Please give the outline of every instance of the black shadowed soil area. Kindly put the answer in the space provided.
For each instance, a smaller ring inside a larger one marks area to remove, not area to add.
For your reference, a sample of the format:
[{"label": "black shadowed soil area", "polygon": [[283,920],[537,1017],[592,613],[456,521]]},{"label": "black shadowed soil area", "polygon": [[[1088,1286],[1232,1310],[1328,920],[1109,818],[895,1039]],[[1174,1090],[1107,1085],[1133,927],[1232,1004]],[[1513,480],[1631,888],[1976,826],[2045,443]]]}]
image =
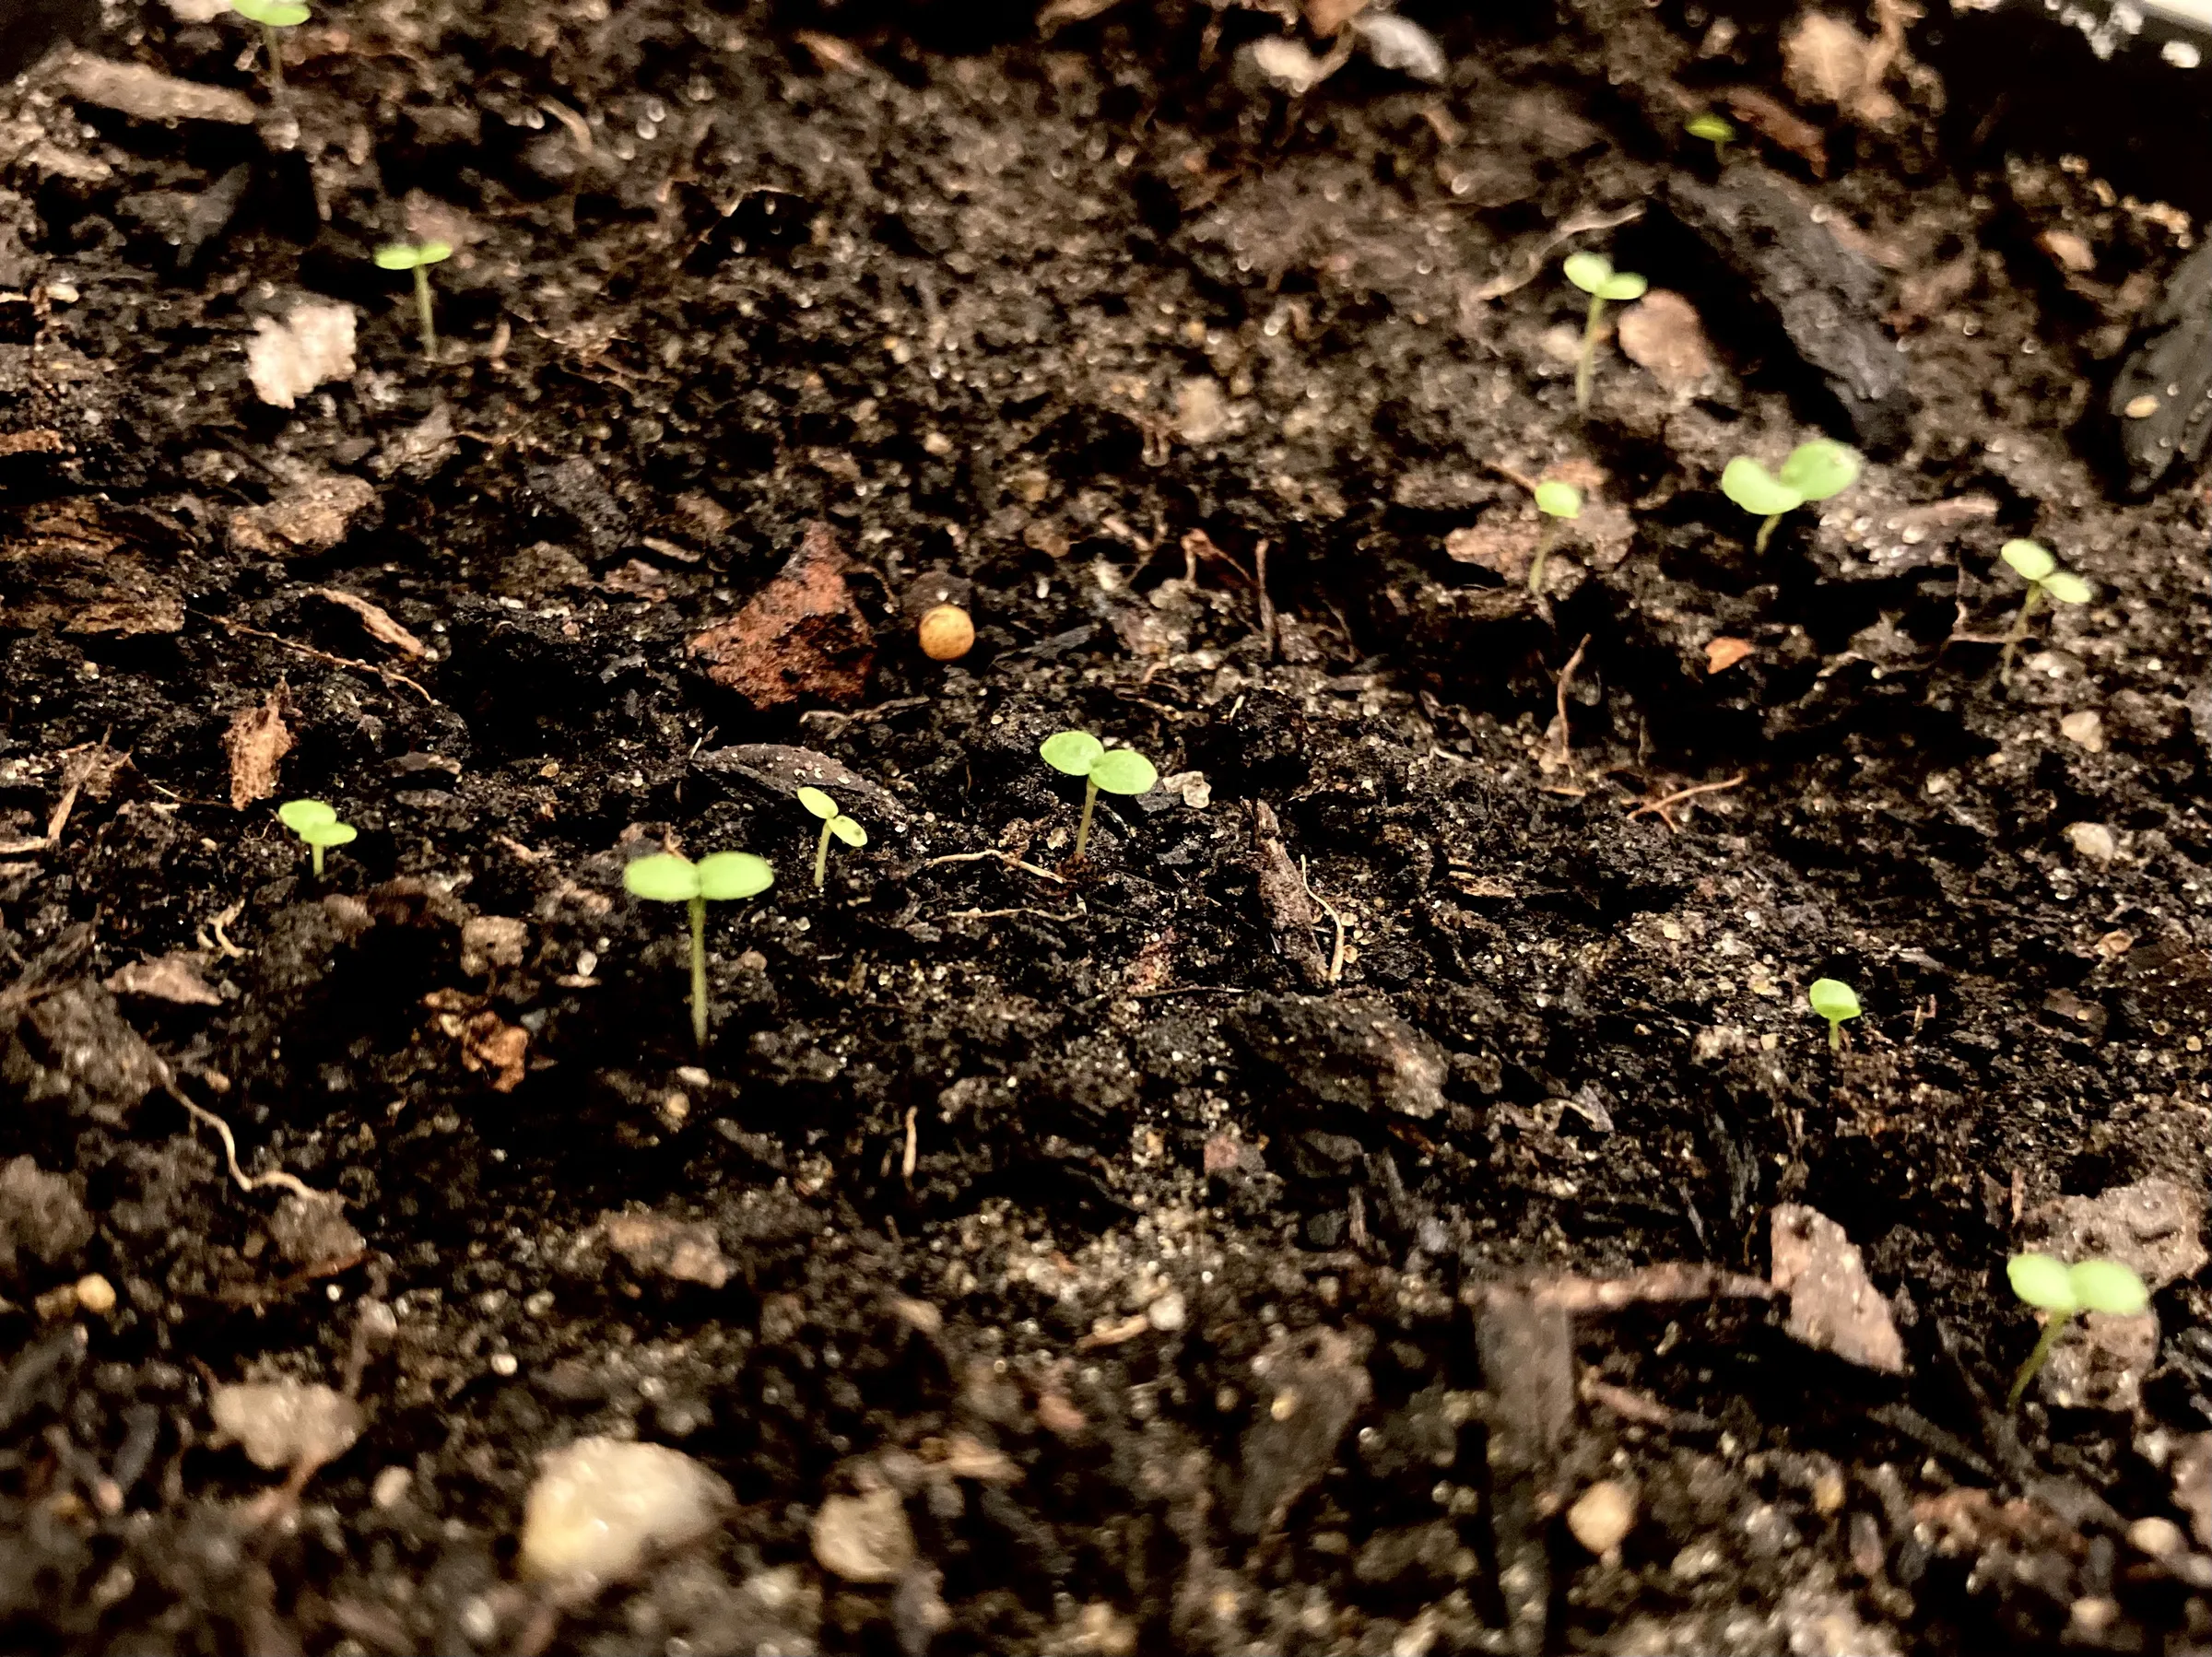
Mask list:
[{"label": "black shadowed soil area", "polygon": [[[22,1651],[1323,1652],[2183,1651],[2212,1639],[2212,1313],[2200,1233],[2212,1104],[2206,495],[2191,476],[2188,217],[2114,159],[2062,155],[1990,88],[1994,24],[1881,1],[1861,20],[1587,3],[1374,15],[1351,5],[778,7],[656,0],[358,0],[279,29],[280,92],[258,29],[200,0],[21,11],[45,54],[0,100],[0,1639]],[[2005,1272],[2023,1248],[2134,1265],[2151,1310],[2070,1329],[2016,1410],[2005,1396],[2039,1329]],[[662,850],[764,855],[776,884],[707,910],[709,1039],[693,1042],[685,909],[629,895],[624,866]],[[1762,553],[1721,471],[1826,436],[1864,454],[1853,483],[1782,516]],[[1073,855],[1084,789],[1037,754],[1066,727],[1142,751],[1159,785],[1100,799],[1086,857]],[[1588,305],[1559,264],[1587,250],[1651,282],[1598,316],[1590,412],[1575,407]],[[817,886],[804,784],[826,789],[865,832]],[[2090,591],[2035,607],[1999,548],[2030,537]],[[305,797],[355,828],[316,873],[276,808]],[[428,352],[410,276],[371,258],[392,241],[441,244]],[[972,647],[934,661],[917,626],[947,604],[972,618]],[[1833,1047],[1806,993],[1825,976],[1863,1004]],[[1543,480],[1580,491],[1578,518],[1536,513]]]}]

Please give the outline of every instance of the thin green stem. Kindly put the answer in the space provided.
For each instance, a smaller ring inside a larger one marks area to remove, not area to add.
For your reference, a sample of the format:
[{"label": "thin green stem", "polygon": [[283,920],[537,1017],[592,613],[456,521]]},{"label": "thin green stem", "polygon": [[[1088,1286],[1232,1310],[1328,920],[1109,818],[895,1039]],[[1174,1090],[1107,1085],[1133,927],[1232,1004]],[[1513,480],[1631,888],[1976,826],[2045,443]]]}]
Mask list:
[{"label": "thin green stem", "polygon": [[426,266],[418,264],[414,270],[416,294],[424,353],[434,358],[438,352],[438,340],[434,323],[431,292]]},{"label": "thin green stem", "polygon": [[1841,1045],[1841,1021],[1830,1019],[1829,1028],[1829,1043],[1831,1052],[1840,1052]]},{"label": "thin green stem", "polygon": [[1559,525],[1557,520],[1547,519],[1532,560],[1528,580],[1528,590],[1533,596],[1541,598],[1543,590],[1543,579],[1548,557],[1557,539]]},{"label": "thin green stem", "polygon": [[280,37],[273,25],[263,24],[266,54],[275,96],[280,101],[289,96],[281,64]]},{"label": "thin green stem", "polygon": [[313,875],[318,882],[322,880],[324,871],[324,848],[320,844],[311,844],[312,866]]},{"label": "thin green stem", "polygon": [[826,864],[831,834],[831,822],[835,819],[830,819],[823,822],[818,841],[814,872],[816,887],[819,890],[824,887],[826,879]]},{"label": "thin green stem", "polygon": [[1763,554],[1767,548],[1771,537],[1775,528],[1781,521],[1783,514],[1777,513],[1765,518],[1756,538],[1754,547],[1755,554]]},{"label": "thin green stem", "polygon": [[1579,413],[1586,416],[1590,407],[1594,353],[1599,337],[1604,300],[1594,294],[1589,302],[1583,345],[1576,373],[1576,401]]},{"label": "thin green stem", "polygon": [[1099,791],[1096,781],[1087,778],[1087,789],[1074,855],[1077,861],[1085,855],[1091,826],[1094,808]]},{"label": "thin green stem", "polygon": [[2030,620],[2041,605],[2044,593],[2041,583],[2031,582],[2013,627],[2006,637],[2001,656],[2000,676],[2008,676],[2019,644],[2028,637]]},{"label": "thin green stem", "polygon": [[706,899],[695,895],[689,901],[691,952],[691,1001],[692,1021],[697,1045],[703,1051],[707,1045],[708,1028],[708,997],[705,936]]},{"label": "thin green stem", "polygon": [[2018,1373],[2007,1395],[2006,1407],[2008,1412],[2017,1408],[2026,1390],[2044,1364],[2059,1335],[2071,1321],[2074,1313],[2067,1311],[2053,1315],[2047,1322],[2038,1342]]}]

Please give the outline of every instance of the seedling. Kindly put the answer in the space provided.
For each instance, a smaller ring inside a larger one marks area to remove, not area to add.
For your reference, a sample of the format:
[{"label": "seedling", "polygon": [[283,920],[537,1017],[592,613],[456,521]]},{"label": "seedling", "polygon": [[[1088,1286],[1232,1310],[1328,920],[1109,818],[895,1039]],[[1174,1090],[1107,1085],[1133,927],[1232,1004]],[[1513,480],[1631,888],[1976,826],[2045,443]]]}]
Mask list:
[{"label": "seedling", "polygon": [[2100,1258],[2067,1264],[2050,1255],[2031,1252],[2012,1256],[2007,1262],[2007,1277],[2016,1295],[2024,1302],[2047,1312],[2042,1334],[2016,1376],[2006,1398],[2007,1410],[2016,1408],[2029,1385],[2042,1368],[2061,1334],[2079,1311],[2095,1311],[2124,1317],[2139,1315],[2148,1308],[2149,1291],[2136,1272],[2123,1262]]},{"label": "seedling", "polygon": [[1530,568],[1528,584],[1531,595],[1541,596],[1546,564],[1564,522],[1579,518],[1583,504],[1582,493],[1571,486],[1554,478],[1538,482],[1534,493],[1535,503],[1546,519]]},{"label": "seedling", "polygon": [[711,900],[735,900],[757,895],[773,884],[773,869],[764,859],[745,852],[712,853],[695,864],[679,853],[663,852],[634,860],[624,870],[624,886],[632,894],[653,901],[684,901],[689,905],[692,1024],[699,1047],[706,1047],[708,1028],[705,935],[706,903]]},{"label": "seedling", "polygon": [[300,799],[285,803],[278,809],[279,820],[311,849],[312,873],[319,882],[324,876],[325,850],[352,842],[358,837],[356,827],[339,820],[333,805],[319,800]]},{"label": "seedling", "polygon": [[262,27],[274,96],[279,99],[286,97],[287,89],[282,69],[279,29],[298,26],[311,16],[310,6],[292,0],[230,0],[230,9]]},{"label": "seedling", "polygon": [[2004,641],[2001,671],[2008,672],[2018,644],[2026,639],[2030,618],[2046,598],[2058,604],[2077,605],[2088,603],[2094,591],[2085,579],[2058,566],[2053,555],[2046,547],[2031,540],[2017,539],[2006,542],[1999,552],[2003,561],[2028,582],[2028,590],[2014,624]]},{"label": "seedling", "polygon": [[376,264],[386,271],[412,271],[424,354],[435,358],[438,348],[428,266],[449,259],[453,250],[449,243],[438,241],[428,241],[418,243],[392,243],[377,249],[373,256]]},{"label": "seedling", "polygon": [[1154,787],[1159,776],[1153,764],[1132,748],[1107,749],[1098,738],[1083,732],[1069,730],[1055,734],[1040,745],[1040,756],[1055,770],[1086,780],[1086,793],[1074,854],[1078,861],[1085,855],[1097,796],[1100,790],[1121,795],[1141,795]]},{"label": "seedling", "polygon": [[1648,288],[1647,279],[1639,274],[1617,271],[1606,255],[1587,250],[1570,255],[1563,263],[1563,274],[1576,287],[1590,296],[1583,338],[1576,376],[1576,398],[1578,412],[1588,414],[1594,355],[1600,335],[1603,308],[1606,301],[1626,302],[1641,298]]},{"label": "seedling", "polygon": [[855,850],[865,846],[867,838],[865,828],[853,819],[842,813],[836,801],[824,792],[809,787],[797,789],[797,797],[806,809],[822,821],[814,868],[815,883],[818,891],[825,886],[827,859],[832,836]]},{"label": "seedling", "polygon": [[1712,143],[1714,147],[1716,164],[1725,164],[1726,146],[1737,137],[1737,130],[1731,123],[1709,111],[1692,117],[1687,122],[1685,130],[1690,136]]},{"label": "seedling", "polygon": [[1829,1043],[1832,1052],[1840,1051],[1842,1043],[1841,1025],[1844,1021],[1861,1017],[1862,1007],[1855,993],[1847,985],[1836,980],[1822,978],[1813,981],[1807,992],[1808,1004],[1813,1011],[1829,1021]]},{"label": "seedling", "polygon": [[1822,438],[1796,446],[1777,473],[1769,473],[1759,461],[1744,455],[1729,461],[1720,480],[1723,492],[1744,511],[1763,520],[1753,547],[1756,553],[1763,553],[1780,517],[1802,505],[1831,498],[1856,481],[1861,470],[1861,459],[1852,448]]}]

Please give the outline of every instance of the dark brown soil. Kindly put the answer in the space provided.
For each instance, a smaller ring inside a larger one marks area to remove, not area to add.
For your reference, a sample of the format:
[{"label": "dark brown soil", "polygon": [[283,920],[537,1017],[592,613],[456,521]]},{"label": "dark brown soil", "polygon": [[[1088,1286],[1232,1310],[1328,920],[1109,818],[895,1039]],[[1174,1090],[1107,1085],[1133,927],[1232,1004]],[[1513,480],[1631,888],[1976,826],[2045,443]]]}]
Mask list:
[{"label": "dark brown soil", "polygon": [[[2212,1308],[2194,1269],[2157,1291],[2157,1351],[2117,1407],[2002,1406],[2037,1329],[2003,1272],[2051,1202],[2159,1176],[2201,1193],[2212,1118],[2206,496],[2193,482],[2123,504],[2088,411],[2188,226],[2059,162],[1967,148],[1921,70],[1888,135],[1833,126],[1822,163],[1753,148],[1873,274],[1909,391],[1910,429],[1845,495],[1786,519],[1763,558],[1715,479],[1735,452],[1777,459],[1837,413],[1789,345],[1656,204],[1670,179],[1717,180],[1669,88],[1779,83],[1771,26],[1700,58],[1705,23],[1632,7],[1428,21],[1453,64],[1436,88],[1358,59],[1295,103],[1256,79],[1241,47],[1284,27],[1266,13],[1130,4],[1041,41],[1021,16],[441,2],[336,6],[293,35],[288,126],[138,120],[64,92],[52,59],[0,107],[0,1151],[72,1184],[0,1183],[0,1628],[11,1650],[319,1651],[2182,1651],[2212,1638],[2212,1492],[2174,1486],[2212,1422]],[[556,1600],[518,1569],[522,1503],[544,1454],[587,1434],[674,1445],[730,1485],[728,1523],[594,1597]],[[877,646],[864,695],[754,709],[686,647],[772,582],[820,523]],[[1575,417],[1566,246],[1596,246],[1690,299],[1722,350],[1707,384],[1676,394],[1607,347],[1591,421]],[[1792,1338],[1764,1280],[1776,1205],[1816,1207],[1854,1240],[1903,1339],[1904,1373],[1881,1374]],[[662,843],[771,856],[777,887],[711,916],[712,1047],[691,1048],[680,913],[623,894],[624,862]],[[287,1488],[214,1432],[215,1388],[281,1379],[355,1393],[361,1439]],[[254,324],[313,298],[359,308],[358,367],[284,411],[247,384]],[[241,25],[146,10],[89,49],[267,100]],[[825,1498],[900,1488],[917,1557],[895,1583],[841,1581],[809,1545]],[[1177,788],[1103,803],[1088,861],[1069,862],[1078,794],[1035,750],[1071,723],[1138,746]],[[810,887],[813,828],[762,744],[811,749],[851,769],[870,842]],[[1559,466],[1592,496],[1541,607],[1465,548],[1526,548],[1526,480]],[[2019,593],[1996,548],[2033,534],[2097,586],[2000,665]],[[602,1216],[627,1210],[704,1225],[731,1270],[718,1287],[610,1246]],[[330,475],[373,487],[334,546],[272,542],[255,510]],[[371,248],[406,230],[446,236],[436,363]],[[183,1099],[228,1121],[244,1167],[342,1195],[345,1225],[305,1235],[281,1188],[241,1189]],[[227,734],[270,708],[291,737],[272,794],[237,808]],[[274,805],[325,797],[360,831],[316,885]],[[941,590],[967,592],[979,642],[949,667],[918,653],[912,617]],[[1633,1496],[1634,1526],[1598,1559],[1564,1510],[1600,1479]],[[194,956],[211,1005],[101,986],[176,951]],[[1825,974],[1866,1005],[1838,1055],[1803,996]],[[326,592],[367,601],[428,647],[414,658]],[[1602,1278],[1625,1304],[1547,1311]]]}]

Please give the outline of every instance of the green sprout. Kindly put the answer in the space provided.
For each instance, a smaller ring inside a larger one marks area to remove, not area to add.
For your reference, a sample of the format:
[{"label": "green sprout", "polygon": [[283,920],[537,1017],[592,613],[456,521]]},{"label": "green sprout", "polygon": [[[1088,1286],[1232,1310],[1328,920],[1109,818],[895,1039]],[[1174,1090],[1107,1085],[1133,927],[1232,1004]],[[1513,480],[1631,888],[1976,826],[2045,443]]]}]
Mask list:
[{"label": "green sprout", "polygon": [[448,260],[453,251],[449,243],[433,240],[417,243],[392,243],[377,249],[372,257],[378,267],[389,271],[412,271],[423,347],[426,355],[435,358],[439,349],[427,266]]},{"label": "green sprout", "polygon": [[865,828],[853,819],[844,815],[835,800],[824,792],[809,787],[797,789],[797,798],[805,808],[822,822],[814,869],[816,886],[818,891],[825,886],[827,860],[831,837],[856,850],[866,845],[867,838]]},{"label": "green sprout", "polygon": [[708,1019],[705,937],[706,903],[711,900],[736,900],[757,895],[773,884],[773,869],[764,859],[745,852],[712,853],[695,864],[679,853],[661,852],[632,861],[624,869],[624,886],[632,894],[653,901],[685,901],[689,905],[692,1024],[697,1043],[702,1049],[707,1045]]},{"label": "green sprout", "polygon": [[2027,638],[2030,620],[2046,598],[2056,603],[2071,605],[2088,604],[2094,593],[2088,582],[2074,572],[2060,568],[2049,549],[2033,540],[2016,539],[2006,542],[1999,554],[2006,564],[2028,582],[2028,590],[2013,627],[2004,640],[2001,671],[2008,673],[2018,644]]},{"label": "green sprout", "polygon": [[1860,474],[1861,461],[1854,450],[1829,440],[1819,438],[1796,446],[1777,473],[1770,473],[1756,460],[1743,455],[1729,461],[1720,480],[1723,492],[1744,511],[1763,520],[1753,550],[1762,554],[1781,516],[1804,504],[1830,498],[1852,485]]},{"label": "green sprout", "polygon": [[1159,776],[1153,764],[1131,748],[1107,749],[1098,738],[1083,732],[1069,730],[1057,733],[1040,745],[1040,756],[1055,770],[1086,780],[1086,793],[1074,854],[1077,861],[1085,855],[1097,796],[1100,790],[1122,795],[1141,795],[1154,787]]},{"label": "green sprout", "polygon": [[1544,571],[1563,522],[1579,518],[1583,501],[1580,491],[1569,484],[1554,479],[1538,482],[1534,492],[1535,504],[1547,519],[1529,569],[1528,588],[1531,595],[1541,596]]},{"label": "green sprout", "polygon": [[2010,1257],[2006,1269],[2013,1291],[2024,1302],[2048,1313],[2042,1334],[2013,1381],[2006,1404],[2008,1411],[2017,1407],[2028,1386],[2043,1366],[2061,1334],[2079,1311],[2096,1311],[2122,1317],[2137,1316],[2147,1309],[2148,1289],[2134,1268],[2114,1259],[2093,1259],[2068,1264],[2047,1254],[2030,1252]]},{"label": "green sprout", "polygon": [[1685,130],[1692,137],[1712,143],[1714,147],[1716,164],[1725,164],[1726,146],[1737,137],[1737,130],[1730,122],[1710,112],[1703,112],[1690,118],[1686,123]]},{"label": "green sprout", "polygon": [[294,0],[230,0],[230,10],[262,26],[274,95],[281,99],[287,91],[281,63],[279,29],[294,27],[307,20],[311,14],[310,7]]},{"label": "green sprout", "polygon": [[1606,301],[1626,302],[1641,298],[1648,288],[1647,278],[1635,273],[1617,271],[1606,255],[1586,251],[1570,255],[1563,263],[1563,272],[1571,283],[1590,296],[1583,337],[1576,375],[1576,402],[1579,412],[1588,414],[1594,354],[1600,335],[1603,308]]},{"label": "green sprout", "polygon": [[1842,1043],[1841,1025],[1846,1020],[1860,1017],[1863,1009],[1855,993],[1847,985],[1834,979],[1821,978],[1813,981],[1807,992],[1807,1002],[1812,1011],[1829,1021],[1829,1041],[1831,1052],[1840,1051]]},{"label": "green sprout", "polygon": [[312,873],[319,882],[324,874],[325,849],[350,844],[358,836],[356,827],[339,820],[333,805],[319,800],[300,799],[285,803],[278,809],[279,820],[311,849]]}]

